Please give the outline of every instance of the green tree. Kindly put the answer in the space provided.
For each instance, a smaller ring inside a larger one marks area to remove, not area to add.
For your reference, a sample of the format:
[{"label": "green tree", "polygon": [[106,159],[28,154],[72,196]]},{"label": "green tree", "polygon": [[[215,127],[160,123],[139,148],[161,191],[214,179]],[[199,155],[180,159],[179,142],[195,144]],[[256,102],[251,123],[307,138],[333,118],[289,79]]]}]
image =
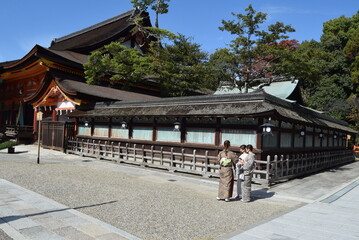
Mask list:
[{"label": "green tree", "polygon": [[272,71],[269,69],[274,66],[277,61],[285,55],[281,48],[277,43],[278,40],[288,39],[287,33],[296,31],[289,25],[284,25],[281,21],[271,25],[265,30],[262,29],[262,24],[265,23],[267,14],[265,13],[255,11],[251,4],[245,10],[246,14],[231,14],[237,19],[233,20],[222,20],[222,26],[218,28],[223,31],[227,31],[236,37],[229,45],[235,57],[236,70],[232,73],[238,81],[238,85],[244,88],[244,92],[248,92],[248,88],[253,84],[259,84],[255,81],[264,77],[266,73]]},{"label": "green tree", "polygon": [[348,121],[353,127],[357,127],[359,106],[357,93],[358,93],[359,60],[358,56],[359,42],[359,12],[351,17],[346,17],[342,16],[336,19],[329,20],[323,24],[323,33],[319,42],[317,42],[309,47],[309,43],[304,43],[299,47],[298,51],[310,51],[314,49],[321,54],[314,54],[310,60],[313,66],[319,73],[318,84],[312,85],[307,85],[306,88],[310,94],[308,95],[307,102],[310,107],[326,112],[329,116]]},{"label": "green tree", "polygon": [[226,48],[221,48],[223,49],[217,49],[214,53],[210,55],[209,62],[208,64],[211,72],[212,72],[212,78],[211,78],[215,85],[218,86],[220,81],[226,81],[231,82],[233,87],[238,87],[237,82],[237,77],[240,73],[239,69],[238,68],[238,64],[237,57],[233,52]]},{"label": "green tree", "polygon": [[155,27],[158,28],[159,28],[158,17],[159,19],[159,14],[163,14],[168,13],[169,4],[167,3],[171,1],[169,0],[133,0],[130,2],[134,5],[133,6],[145,11],[146,11],[148,7],[152,7],[150,8],[155,11],[156,16],[155,23]]},{"label": "green tree", "polygon": [[183,96],[191,94],[198,90],[203,90],[209,87],[213,87],[212,82],[208,81],[209,69],[207,65],[208,59],[208,55],[200,49],[200,45],[192,42],[191,39],[183,35],[179,34],[178,38],[174,39],[173,42],[168,42],[160,46],[154,43],[149,55],[150,61],[154,70],[155,78],[160,82],[162,96]]},{"label": "green tree", "polygon": [[84,64],[85,76],[88,84],[100,83],[104,81],[108,81],[112,84],[116,84],[121,83],[126,88],[134,85],[144,80],[147,75],[152,73],[152,67],[147,56],[143,55],[140,51],[135,48],[127,48],[118,42],[112,42],[102,49],[92,52],[87,63]]}]

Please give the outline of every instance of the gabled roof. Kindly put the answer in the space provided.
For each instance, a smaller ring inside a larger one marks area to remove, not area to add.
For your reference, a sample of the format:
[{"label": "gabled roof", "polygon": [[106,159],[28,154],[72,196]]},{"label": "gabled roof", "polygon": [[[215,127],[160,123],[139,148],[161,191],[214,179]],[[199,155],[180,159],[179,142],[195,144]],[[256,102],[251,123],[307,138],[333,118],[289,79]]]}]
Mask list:
[{"label": "gabled roof", "polygon": [[127,36],[129,34],[134,34],[130,32],[135,25],[131,19],[132,15],[139,17],[141,16],[144,20],[144,24],[147,26],[151,26],[151,24],[147,12],[138,11],[137,9],[134,9],[104,21],[83,29],[59,38],[56,38],[53,40],[49,49],[62,51],[68,50],[88,55],[92,51],[97,49],[111,42]]},{"label": "gabled roof", "polygon": [[295,103],[284,100],[266,93],[262,89],[251,93],[220,95],[213,95],[169,98],[154,100],[125,101],[112,103],[98,103],[93,107],[87,109],[83,108],[68,115],[70,116],[83,117],[133,117],[140,116],[147,117],[151,116],[174,117],[255,117],[263,116],[262,117],[276,116],[284,120],[288,120],[302,124],[313,125],[341,130],[354,133],[355,131],[348,127],[347,123],[330,117],[311,110]]},{"label": "gabled roof", "polygon": [[83,69],[83,63],[87,62],[88,56],[83,54],[78,53],[69,51],[61,51],[51,50],[46,48],[39,45],[35,45],[30,51],[29,53],[19,60],[8,62],[0,67],[0,74],[4,72],[17,70],[26,67],[30,64],[40,59],[41,58],[67,66],[72,67],[79,69]]},{"label": "gabled roof", "polygon": [[[248,92],[253,92],[262,89],[267,93],[274,96],[284,99],[291,100],[295,101],[300,104],[303,104],[303,100],[300,93],[299,88],[299,80],[282,79],[280,80],[276,80],[267,85],[261,85],[252,87],[248,89]],[[226,82],[222,82],[220,87],[216,90],[215,95],[232,94],[242,94],[241,90],[237,87],[233,87],[233,84]]]},{"label": "gabled roof", "polygon": [[85,79],[79,76],[74,75],[54,70],[52,70],[47,73],[42,82],[41,86],[35,94],[23,100],[29,103],[33,103],[37,101],[42,98],[42,97],[53,83],[54,82],[67,97],[80,99],[87,100],[93,99],[99,101],[120,101],[124,100],[155,99],[159,98],[154,96],[139,93],[126,91],[112,88],[95,85],[89,85],[85,83]]},{"label": "gabled roof", "polygon": [[106,87],[95,85],[89,85],[85,83],[69,79],[58,79],[58,78],[54,81],[60,86],[63,91],[72,95],[77,95],[75,96],[83,95],[87,95],[104,99],[108,99],[118,101],[126,100],[153,99],[157,99],[158,97],[153,96],[139,93],[122,90]]}]

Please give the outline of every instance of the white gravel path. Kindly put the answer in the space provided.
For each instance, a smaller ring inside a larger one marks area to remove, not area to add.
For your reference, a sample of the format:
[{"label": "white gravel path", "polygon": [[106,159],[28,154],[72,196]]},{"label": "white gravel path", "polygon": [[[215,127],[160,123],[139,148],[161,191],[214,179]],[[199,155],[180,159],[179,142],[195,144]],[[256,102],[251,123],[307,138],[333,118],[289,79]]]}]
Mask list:
[{"label": "white gravel path", "polygon": [[36,164],[37,145],[22,145],[16,147],[17,154],[7,154],[5,150],[0,151],[0,177],[89,215],[99,219],[136,236],[140,238],[152,240],[159,239],[213,239],[237,231],[244,230],[248,227],[289,210],[293,206],[286,206],[270,199],[259,199],[248,204],[235,201],[228,203],[215,201],[218,180],[205,180],[193,177],[184,177],[154,170],[117,164],[88,158],[83,158],[73,155],[68,155],[55,151],[41,149],[40,165]]}]

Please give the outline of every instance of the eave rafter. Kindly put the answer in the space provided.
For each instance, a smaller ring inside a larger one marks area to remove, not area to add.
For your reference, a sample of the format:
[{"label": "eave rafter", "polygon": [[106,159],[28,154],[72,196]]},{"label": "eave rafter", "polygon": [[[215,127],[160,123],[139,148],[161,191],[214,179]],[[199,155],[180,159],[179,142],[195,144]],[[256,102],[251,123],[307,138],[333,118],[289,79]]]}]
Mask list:
[{"label": "eave rafter", "polygon": [[84,76],[84,72],[80,70],[78,70],[68,67],[65,66],[49,60],[42,58],[41,57],[40,65],[45,66],[48,68],[56,69],[73,74],[81,76]]},{"label": "eave rafter", "polygon": [[1,79],[10,80],[10,81],[14,79],[19,80],[36,76],[45,73],[47,70],[48,72],[48,67],[41,65],[41,61],[39,58],[38,60],[33,62],[25,67],[15,70],[2,73],[0,76]]}]

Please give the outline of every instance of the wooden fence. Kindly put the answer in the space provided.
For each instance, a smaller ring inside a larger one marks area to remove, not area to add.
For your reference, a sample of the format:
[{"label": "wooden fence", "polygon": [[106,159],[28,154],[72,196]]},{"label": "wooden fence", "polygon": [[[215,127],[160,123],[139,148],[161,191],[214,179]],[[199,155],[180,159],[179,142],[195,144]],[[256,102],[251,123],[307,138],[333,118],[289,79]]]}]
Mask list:
[{"label": "wooden fence", "polygon": [[[112,142],[101,140],[94,140],[69,137],[66,140],[66,152],[83,156],[87,156],[114,161],[120,163],[126,163],[149,167],[164,169],[173,172],[181,172],[200,175],[207,177],[219,177],[219,166],[217,162],[217,156],[211,155],[206,151],[202,154],[198,154],[195,149],[190,152],[186,148],[176,152],[173,147],[154,146],[154,145],[130,144],[127,142]],[[256,160],[256,168],[253,175],[254,181],[256,181],[270,185],[280,181],[298,177],[329,168],[351,162],[355,160],[352,150],[340,150],[334,151],[289,155],[276,155],[272,156],[268,155],[266,160]]]}]

